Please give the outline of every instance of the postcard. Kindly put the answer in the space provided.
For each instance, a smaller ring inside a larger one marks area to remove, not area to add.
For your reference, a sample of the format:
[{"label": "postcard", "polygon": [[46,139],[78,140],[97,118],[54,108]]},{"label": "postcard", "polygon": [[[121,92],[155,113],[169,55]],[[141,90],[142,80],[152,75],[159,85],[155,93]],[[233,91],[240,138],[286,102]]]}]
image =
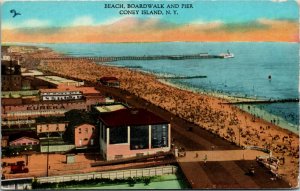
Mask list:
[{"label": "postcard", "polygon": [[148,1],[144,0],[112,1],[65,1],[6,1],[1,4],[1,162],[2,169],[1,190],[35,189],[192,189],[279,189],[298,188],[299,180],[299,1],[279,0],[250,1],[246,0],[200,0]]}]

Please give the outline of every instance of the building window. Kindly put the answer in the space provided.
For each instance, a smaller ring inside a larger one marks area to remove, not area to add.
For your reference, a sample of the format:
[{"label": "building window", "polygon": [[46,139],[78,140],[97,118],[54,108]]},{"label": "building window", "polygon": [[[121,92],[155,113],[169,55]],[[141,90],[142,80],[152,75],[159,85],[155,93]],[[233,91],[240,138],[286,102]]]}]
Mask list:
[{"label": "building window", "polygon": [[88,134],[88,128],[85,128],[85,133]]},{"label": "building window", "polygon": [[81,128],[79,128],[79,132],[77,133],[81,134]]},{"label": "building window", "polygon": [[152,148],[156,148],[167,147],[168,145],[168,125],[166,124],[163,124],[159,125],[152,125],[151,128],[151,146]]},{"label": "building window", "polygon": [[130,129],[130,148],[131,150],[144,149],[148,149],[149,147],[149,126],[131,126]]},{"label": "building window", "polygon": [[127,143],[128,141],[128,133],[127,126],[119,126],[121,127],[116,127],[110,128],[110,136],[109,143],[112,144]]}]

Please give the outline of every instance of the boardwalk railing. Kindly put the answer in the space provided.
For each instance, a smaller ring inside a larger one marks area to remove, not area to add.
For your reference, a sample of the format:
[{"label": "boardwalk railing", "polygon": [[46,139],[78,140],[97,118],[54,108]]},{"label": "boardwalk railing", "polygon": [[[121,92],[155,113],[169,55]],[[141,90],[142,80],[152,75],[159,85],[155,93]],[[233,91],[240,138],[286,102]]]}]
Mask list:
[{"label": "boardwalk railing", "polygon": [[153,176],[169,174],[174,174],[176,173],[178,169],[176,166],[173,166],[169,165],[171,166],[166,166],[147,168],[138,169],[118,170],[113,171],[97,172],[81,174],[65,175],[58,176],[44,177],[40,177],[36,180],[40,183],[51,183],[64,182],[73,180],[77,181],[84,180],[99,178],[120,179],[125,179],[131,177],[136,177]]},{"label": "boardwalk railing", "polygon": [[1,190],[28,190],[32,189],[32,181],[33,177],[27,177],[29,178],[25,178],[9,179],[1,180]]}]

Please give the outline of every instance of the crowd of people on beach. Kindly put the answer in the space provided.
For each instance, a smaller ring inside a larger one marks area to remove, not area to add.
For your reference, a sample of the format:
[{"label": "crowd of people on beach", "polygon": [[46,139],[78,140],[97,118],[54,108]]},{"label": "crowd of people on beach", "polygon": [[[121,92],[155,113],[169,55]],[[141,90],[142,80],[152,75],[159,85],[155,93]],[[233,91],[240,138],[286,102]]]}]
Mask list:
[{"label": "crowd of people on beach", "polygon": [[105,76],[113,76],[118,78],[121,83],[121,89],[124,89],[148,101],[169,111],[178,116],[198,125],[203,128],[222,137],[227,140],[243,147],[254,146],[270,149],[275,157],[285,157],[285,167],[278,170],[279,173],[284,173],[293,183],[294,186],[298,181],[291,175],[300,173],[294,165],[298,165],[299,145],[299,137],[295,134],[289,132],[278,127],[276,122],[271,123],[250,114],[230,104],[228,100],[218,97],[213,97],[203,93],[196,93],[191,91],[183,90],[173,86],[169,86],[156,79],[154,75],[127,69],[98,64],[86,60],[48,61],[44,60],[39,68],[45,71],[51,71],[58,74],[71,77],[94,82],[98,79]]}]

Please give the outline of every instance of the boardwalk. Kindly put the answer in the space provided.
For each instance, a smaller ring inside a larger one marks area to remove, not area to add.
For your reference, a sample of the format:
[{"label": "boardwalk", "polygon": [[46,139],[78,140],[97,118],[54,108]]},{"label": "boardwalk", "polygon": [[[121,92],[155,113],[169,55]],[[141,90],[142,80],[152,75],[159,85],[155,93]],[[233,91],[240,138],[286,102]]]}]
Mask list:
[{"label": "boardwalk", "polygon": [[177,158],[178,163],[179,162],[192,162],[203,161],[201,162],[208,161],[229,161],[248,160],[255,160],[257,156],[267,156],[269,155],[265,153],[260,151],[254,150],[222,150],[210,151],[206,151],[200,150],[202,151],[187,151],[185,156]]},{"label": "boardwalk", "polygon": [[[264,156],[269,154],[260,151],[254,150],[213,150],[209,151],[187,151],[185,156],[177,158],[178,163],[185,175],[192,188],[195,189],[212,188],[221,189],[228,188],[226,189],[249,188],[254,189],[275,187],[280,189],[285,183],[286,187],[288,185],[281,180],[277,180],[273,179],[272,175],[268,173],[267,178],[261,176],[266,176],[266,169],[262,168],[255,162],[256,156]],[[256,174],[253,176],[246,175],[250,167],[254,167]],[[264,183],[259,179],[264,179],[265,183]]]},{"label": "boardwalk", "polygon": [[[239,161],[210,161],[205,163],[203,162],[180,162],[179,165],[186,177],[186,178],[190,184],[192,189],[203,189],[207,188],[226,189],[245,189],[278,188],[288,188],[289,186],[287,183],[280,179],[275,178],[272,174],[269,173],[267,169],[261,167],[256,161],[250,160],[243,160]],[[252,176],[246,175],[250,167],[254,167],[256,173]]]}]

